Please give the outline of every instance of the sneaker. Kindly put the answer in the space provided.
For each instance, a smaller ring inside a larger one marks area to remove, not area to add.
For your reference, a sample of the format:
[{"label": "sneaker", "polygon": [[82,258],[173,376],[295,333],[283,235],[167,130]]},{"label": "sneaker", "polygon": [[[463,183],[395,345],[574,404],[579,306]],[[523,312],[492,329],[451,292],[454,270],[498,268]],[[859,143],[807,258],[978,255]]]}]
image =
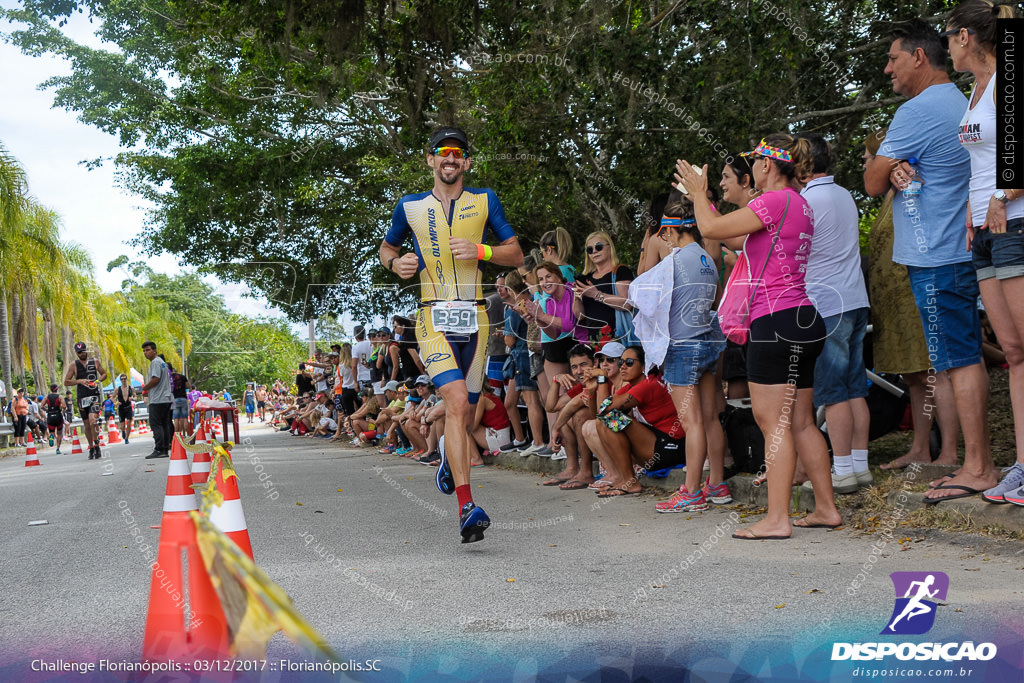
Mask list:
[{"label": "sneaker", "polygon": [[394,451],[395,454],[401,456],[406,456],[414,450],[410,447],[403,447]]},{"label": "sneaker", "polygon": [[125,445],[127,445],[129,444],[129,440],[128,437],[125,437],[124,440]]},{"label": "sneaker", "polygon": [[534,454],[540,457],[551,457],[555,452],[549,447],[545,445],[540,449],[534,452]]},{"label": "sneaker", "polygon": [[428,465],[436,460],[439,460],[440,456],[436,451],[431,453],[425,454],[415,459],[420,464]]},{"label": "sneaker", "polygon": [[483,540],[484,536],[482,532],[490,526],[490,520],[486,513],[479,507],[472,502],[464,504],[460,514],[460,519],[462,543],[471,543]]},{"label": "sneaker", "polygon": [[[855,493],[859,487],[858,481],[856,475],[852,472],[845,475],[837,475],[833,470],[831,474],[834,493],[845,494]],[[800,485],[805,489],[813,492],[813,486],[809,480]]]},{"label": "sneaker", "polygon": [[1024,486],[1022,486],[1014,491],[1006,492],[1003,496],[1004,502],[1011,503],[1020,506],[1024,506]]},{"label": "sneaker", "polygon": [[553,453],[550,457],[552,461],[561,460],[566,460],[567,456],[566,451],[564,447],[560,447],[558,450]]},{"label": "sneaker", "polygon": [[729,488],[725,482],[720,483],[714,486],[709,486],[709,480],[707,480],[702,488],[702,492],[707,500],[711,503],[718,505],[724,505],[733,502]]},{"label": "sneaker", "polygon": [[57,455],[61,455],[62,453],[60,449],[58,448],[57,447],[56,453]]},{"label": "sneaker", "polygon": [[865,470],[860,472],[854,472],[859,487],[871,487],[874,483],[873,476],[869,470]]},{"label": "sneaker", "polygon": [[53,448],[55,441],[54,434],[50,434],[48,440],[49,446]]},{"label": "sneaker", "polygon": [[383,454],[390,454],[395,452],[395,450],[393,446],[385,446],[384,448],[378,449],[378,453]]},{"label": "sneaker", "polygon": [[1005,494],[1012,493],[1024,485],[1024,468],[1021,464],[1015,463],[1015,464],[1002,470],[1005,475],[1001,481],[994,487],[987,490],[982,494],[982,498],[987,501],[993,503],[999,503],[1012,502],[1005,499]]},{"label": "sneaker", "polygon": [[524,440],[520,442],[513,441],[499,448],[499,452],[503,453],[507,453],[517,451],[522,451],[524,447],[526,447],[529,442]]},{"label": "sneaker", "polygon": [[545,444],[534,444],[520,451],[520,455],[524,457],[526,456],[535,454],[545,448]]},{"label": "sneaker", "polygon": [[671,496],[669,500],[656,503],[656,511],[660,513],[674,513],[704,511],[709,508],[703,488],[695,494],[691,494],[686,490],[685,485],[680,487],[679,491]]},{"label": "sneaker", "polygon": [[445,449],[439,446],[440,456],[436,478],[436,483],[440,491],[446,495],[452,495],[455,491],[455,485],[453,477],[451,473],[450,467],[446,459]]}]

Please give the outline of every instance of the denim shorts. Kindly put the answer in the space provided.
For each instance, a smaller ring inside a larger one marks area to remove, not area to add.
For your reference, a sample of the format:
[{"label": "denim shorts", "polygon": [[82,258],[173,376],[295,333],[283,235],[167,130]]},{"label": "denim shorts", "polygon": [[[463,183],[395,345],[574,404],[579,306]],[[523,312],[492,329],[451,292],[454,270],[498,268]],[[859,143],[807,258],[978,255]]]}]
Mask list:
[{"label": "denim shorts", "polygon": [[982,340],[977,302],[979,291],[977,275],[971,262],[967,262],[928,268],[907,266],[911,287],[923,326],[930,362],[935,371],[939,372],[980,363],[982,358]]},{"label": "denim shorts", "polygon": [[173,402],[172,419],[188,419],[188,398],[174,398]]},{"label": "denim shorts", "polygon": [[1008,220],[1006,232],[1002,234],[994,234],[989,230],[977,230],[972,244],[972,260],[979,281],[994,277],[1001,280],[1017,277],[1024,275],[1024,217]]},{"label": "denim shorts", "polygon": [[717,332],[709,331],[698,337],[688,340],[673,343],[668,346],[664,362],[664,380],[669,384],[675,386],[690,386],[697,385],[702,375],[712,370],[725,347],[725,341]]},{"label": "denim shorts", "polygon": [[536,391],[538,387],[531,374],[531,359],[529,351],[525,349],[520,349],[510,352],[513,360],[514,378],[516,389],[520,391]]},{"label": "denim shorts", "polygon": [[869,309],[865,307],[824,318],[827,334],[822,352],[816,360],[814,374],[814,407],[832,405],[867,396],[868,390],[865,365],[863,358],[863,341],[866,331]]}]

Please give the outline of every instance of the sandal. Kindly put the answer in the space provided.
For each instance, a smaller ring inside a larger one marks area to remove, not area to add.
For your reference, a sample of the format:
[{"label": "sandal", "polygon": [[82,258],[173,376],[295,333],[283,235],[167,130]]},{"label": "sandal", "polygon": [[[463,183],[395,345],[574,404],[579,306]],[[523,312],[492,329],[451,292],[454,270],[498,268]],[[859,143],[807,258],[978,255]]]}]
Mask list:
[{"label": "sandal", "polygon": [[575,479],[566,481],[559,485],[559,489],[568,491],[575,490],[585,489],[589,487],[589,483],[584,481],[580,481]]},{"label": "sandal", "polygon": [[641,491],[630,491],[615,487],[611,487],[606,491],[602,492],[597,495],[601,498],[618,497],[632,495],[639,495]]}]

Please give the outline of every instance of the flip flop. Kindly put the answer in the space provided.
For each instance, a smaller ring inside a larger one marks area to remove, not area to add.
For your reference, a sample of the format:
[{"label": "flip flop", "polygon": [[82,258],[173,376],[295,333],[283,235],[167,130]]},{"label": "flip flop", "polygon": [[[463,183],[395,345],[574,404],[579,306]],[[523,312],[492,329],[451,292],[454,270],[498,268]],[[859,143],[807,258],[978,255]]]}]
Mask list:
[{"label": "flip flop", "polygon": [[935,480],[939,482],[939,486],[934,486],[929,483],[929,489],[933,490],[939,487],[944,483],[949,481],[955,477],[951,474],[947,474]]},{"label": "flip flop", "polygon": [[932,490],[960,490],[965,492],[939,498],[924,498],[923,503],[927,505],[933,505],[945,501],[971,497],[982,493],[985,489],[975,489],[961,485],[939,485]]},{"label": "flip flop", "polygon": [[618,497],[630,495],[638,495],[640,491],[633,492],[611,486],[607,491],[597,494],[601,498]]},{"label": "flip flop", "polygon": [[603,489],[611,487],[611,483],[603,480],[596,480],[596,481],[588,485],[588,488],[599,491]]},{"label": "flip flop", "polygon": [[838,524],[806,524],[808,523],[801,524],[798,522],[803,522],[805,518],[801,518],[793,521],[792,526],[799,528],[816,528],[835,529],[843,526],[842,521]]},{"label": "flip flop", "polygon": [[575,480],[568,480],[559,485],[559,490],[574,490],[585,489],[589,487],[589,483],[587,482]]},{"label": "flip flop", "polygon": [[732,534],[732,538],[740,540],[790,540],[791,536],[780,536],[776,535],[762,536],[758,536],[748,529],[747,532],[751,536],[741,535],[734,533]]},{"label": "flip flop", "polygon": [[541,483],[542,486],[559,486],[571,480],[561,479],[554,477]]}]

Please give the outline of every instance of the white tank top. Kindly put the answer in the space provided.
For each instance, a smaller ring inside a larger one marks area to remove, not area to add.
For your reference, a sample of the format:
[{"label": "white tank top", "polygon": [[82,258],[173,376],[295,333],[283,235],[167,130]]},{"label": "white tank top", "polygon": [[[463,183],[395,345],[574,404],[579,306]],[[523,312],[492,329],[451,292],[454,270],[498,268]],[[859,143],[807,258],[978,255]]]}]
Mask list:
[{"label": "white tank top", "polygon": [[[996,78],[994,74],[973,110],[969,105],[959,125],[959,141],[969,153],[972,170],[969,187],[969,194],[973,225],[978,228],[984,224],[990,199],[996,190],[996,160],[997,148],[996,111],[993,94]],[[1007,220],[1024,217],[1024,201],[1019,197],[1007,204]],[[977,84],[974,84],[969,102],[973,100],[974,94]]]}]

